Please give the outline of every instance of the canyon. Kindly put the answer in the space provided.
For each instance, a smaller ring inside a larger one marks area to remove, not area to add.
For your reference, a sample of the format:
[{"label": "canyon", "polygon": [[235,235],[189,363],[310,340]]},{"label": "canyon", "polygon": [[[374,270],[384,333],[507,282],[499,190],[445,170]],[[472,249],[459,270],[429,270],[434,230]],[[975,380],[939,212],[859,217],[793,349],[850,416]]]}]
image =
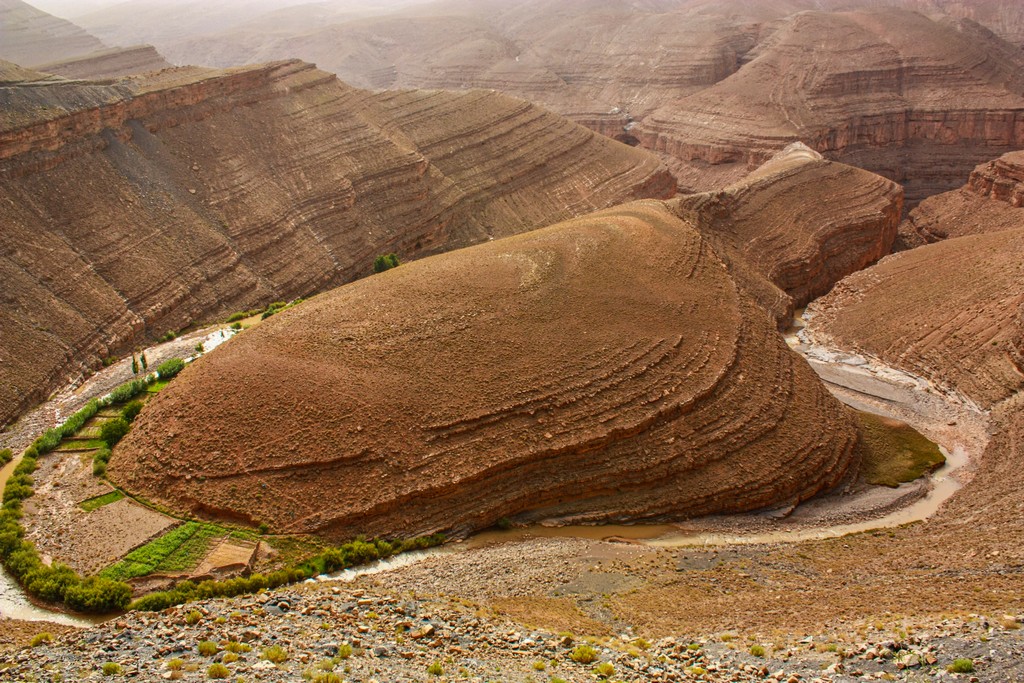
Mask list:
[{"label": "canyon", "polygon": [[[1010,0],[662,0],[330,2],[90,2],[66,22],[12,0],[0,3],[0,424],[15,461],[0,468],[15,494],[0,513],[0,610],[39,619],[26,594],[71,604],[59,564],[102,575],[135,598],[163,588],[110,622],[78,631],[6,620],[0,634],[0,679],[121,675],[138,678],[370,679],[591,680],[958,680],[1001,681],[1021,678],[1024,380],[1024,9]],[[147,386],[127,432],[96,469],[102,435],[131,405],[106,405],[86,426],[37,459],[17,452],[91,400],[138,376],[131,353],[145,346],[151,366],[186,356],[179,375]],[[233,539],[243,543],[253,574],[197,586],[223,568],[206,560]],[[870,480],[869,470],[909,458],[931,449],[925,475],[908,484]]]},{"label": "canyon", "polygon": [[623,146],[529,104],[492,92],[373,94],[351,88],[307,64],[295,61],[224,71],[190,68],[127,78],[109,84],[59,81],[7,86],[0,93],[9,104],[0,135],[0,214],[4,223],[0,261],[4,303],[10,307],[0,346],[0,420],[7,420],[63,383],[150,338],[261,303],[307,295],[368,274],[376,254],[395,252],[406,259],[519,232],[634,198],[673,196],[676,184],[662,163],[648,153]]}]

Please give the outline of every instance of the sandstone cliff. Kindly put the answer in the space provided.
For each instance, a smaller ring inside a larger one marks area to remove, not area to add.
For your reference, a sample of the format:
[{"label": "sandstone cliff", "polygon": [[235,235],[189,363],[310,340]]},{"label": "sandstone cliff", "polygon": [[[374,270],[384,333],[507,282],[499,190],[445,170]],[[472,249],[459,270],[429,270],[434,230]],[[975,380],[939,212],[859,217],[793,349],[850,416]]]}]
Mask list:
[{"label": "sandstone cliff", "polygon": [[226,71],[180,69],[121,80],[111,85],[59,82],[41,86],[0,88],[6,116],[0,124],[0,268],[6,314],[0,323],[0,422],[112,353],[120,353],[166,332],[268,301],[305,295],[366,275],[376,255],[396,250],[403,260],[539,226],[637,197],[672,197],[675,182],[654,156],[619,144],[520,101],[494,93],[376,95],[353,89],[308,64],[288,62]]},{"label": "sandstone cliff", "polygon": [[0,0],[0,58],[23,65],[30,66],[100,50],[106,48],[98,39],[72,23],[41,11],[20,0]]},{"label": "sandstone cliff", "polygon": [[1010,152],[995,160],[978,166],[971,174],[966,186],[960,189],[928,198],[912,211],[901,225],[897,248],[906,249],[948,238],[1024,227],[1024,152]]},{"label": "sandstone cliff", "polygon": [[[201,515],[268,524],[277,531],[316,533],[336,540],[359,534],[409,536],[441,530],[463,532],[485,527],[506,516],[533,521],[555,517],[592,522],[738,511],[799,501],[835,484],[849,468],[857,431],[844,407],[829,395],[805,362],[787,348],[768,317],[738,290],[709,242],[660,202],[627,204],[555,226],[425,259],[320,295],[247,332],[190,367],[152,403],[114,455],[110,474],[120,484],[162,503]],[[230,385],[234,400],[218,399]]]}]

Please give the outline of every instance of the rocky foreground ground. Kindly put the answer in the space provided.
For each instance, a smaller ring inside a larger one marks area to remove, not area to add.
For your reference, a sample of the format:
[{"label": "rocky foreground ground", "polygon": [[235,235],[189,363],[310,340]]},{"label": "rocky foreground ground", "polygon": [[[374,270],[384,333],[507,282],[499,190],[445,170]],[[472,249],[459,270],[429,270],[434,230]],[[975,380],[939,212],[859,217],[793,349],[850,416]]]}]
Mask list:
[{"label": "rocky foreground ground", "polygon": [[[204,601],[157,614],[132,613],[92,629],[65,633],[50,642],[8,653],[0,662],[0,680],[203,680],[217,674],[244,681],[414,681],[441,680],[542,682],[610,680],[635,681],[855,681],[859,680],[950,681],[1024,681],[1024,634],[1006,616],[948,619],[924,629],[899,632],[871,631],[864,640],[846,642],[817,637],[788,636],[785,642],[754,641],[734,633],[676,636],[646,641],[629,631],[597,639],[533,629],[511,623],[467,601],[430,600],[414,594],[321,582],[229,601]],[[955,674],[946,670],[957,659],[971,659],[975,671]],[[581,655],[591,648],[593,660]]]}]

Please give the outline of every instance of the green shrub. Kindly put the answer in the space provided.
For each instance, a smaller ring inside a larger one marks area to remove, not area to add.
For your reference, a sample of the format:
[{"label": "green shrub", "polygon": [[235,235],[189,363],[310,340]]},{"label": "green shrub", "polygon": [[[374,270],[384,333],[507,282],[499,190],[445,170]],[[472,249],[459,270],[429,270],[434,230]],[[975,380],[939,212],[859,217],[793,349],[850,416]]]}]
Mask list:
[{"label": "green shrub", "polygon": [[601,678],[606,679],[612,676],[615,671],[614,665],[609,662],[602,662],[595,667],[595,673]]},{"label": "green shrub", "polygon": [[231,329],[237,331],[242,330],[242,324],[239,322],[235,322],[231,324]]},{"label": "green shrub", "polygon": [[161,343],[171,341],[177,338],[177,334],[173,331],[168,331],[161,337],[157,340]]},{"label": "green shrub", "polygon": [[210,666],[207,670],[207,677],[211,679],[224,679],[229,677],[230,673],[229,669],[224,664],[216,663]]},{"label": "green shrub", "polygon": [[572,661],[583,664],[589,664],[593,662],[597,659],[597,651],[589,645],[582,644],[579,645],[571,652],[570,657]]},{"label": "green shrub", "polygon": [[217,644],[211,641],[202,641],[197,645],[198,652],[201,656],[208,657],[214,656],[219,650],[219,648]]},{"label": "green shrub", "polygon": [[954,673],[974,673],[974,664],[972,659],[966,658],[957,658],[954,662],[947,667],[948,671]]},{"label": "green shrub", "polygon": [[15,456],[10,448],[0,450],[0,466],[6,465],[12,461]]},{"label": "green shrub", "polygon": [[374,273],[380,273],[400,265],[400,262],[396,254],[392,252],[393,253],[378,255],[373,264],[373,269]]},{"label": "green shrub", "polygon": [[130,424],[139,414],[144,406],[143,401],[134,400],[127,404],[121,411],[121,418]]},{"label": "green shrub", "polygon": [[134,353],[132,354],[131,365],[133,374],[137,375],[140,369],[138,360]]},{"label": "green shrub", "polygon": [[177,375],[186,366],[183,360],[179,358],[172,358],[165,361],[158,366],[156,370],[157,373],[161,379],[169,379]]},{"label": "green shrub", "polygon": [[148,362],[146,357],[145,352],[142,352],[140,358],[141,365],[143,370],[148,370]]},{"label": "green shrub", "polygon": [[251,651],[251,646],[247,644],[234,641],[229,641],[225,646],[225,650],[231,653],[246,653]]},{"label": "green shrub", "polygon": [[351,657],[353,653],[353,649],[351,645],[347,643],[344,643],[339,646],[337,654],[338,658],[343,660],[347,659]]},{"label": "green shrub", "polygon": [[753,645],[750,649],[750,655],[757,657],[764,657],[766,653],[765,648],[760,645]]},{"label": "green shrub", "polygon": [[50,644],[53,640],[53,635],[48,632],[43,632],[36,635],[31,639],[30,644],[31,647],[37,647],[44,644]]},{"label": "green shrub", "polygon": [[177,671],[182,669],[184,665],[184,661],[179,658],[173,658],[173,659],[166,661],[166,669],[173,671]]},{"label": "green shrub", "polygon": [[275,645],[265,648],[262,652],[261,658],[277,664],[283,663],[288,660],[288,653],[283,647]]},{"label": "green shrub", "polygon": [[102,447],[93,455],[93,474],[98,477],[101,477],[105,475],[112,452],[109,447]]},{"label": "green shrub", "polygon": [[122,669],[120,665],[116,663],[112,662],[108,662],[102,665],[102,672],[104,676],[110,676],[119,675],[122,673]]},{"label": "green shrub", "polygon": [[260,311],[258,311],[255,313],[248,311],[239,311],[232,314],[227,318],[226,323],[234,323],[245,319],[254,315]]},{"label": "green shrub", "polygon": [[205,349],[201,341],[195,345],[194,350],[197,353],[203,353]]},{"label": "green shrub", "polygon": [[432,676],[442,676],[444,673],[442,665],[439,661],[435,661],[427,667],[427,673]]},{"label": "green shrub", "polygon": [[100,429],[100,439],[106,442],[108,448],[112,448],[127,434],[130,429],[130,425],[122,416],[108,421],[103,424]]},{"label": "green shrub", "polygon": [[125,403],[144,391],[153,382],[152,378],[148,377],[130,381],[115,388],[108,396],[109,402],[115,404]]},{"label": "green shrub", "polygon": [[192,610],[186,615],[185,620],[186,624],[191,625],[195,625],[201,620],[202,616],[200,612],[196,610]]},{"label": "green shrub", "polygon": [[222,663],[227,664],[233,663],[239,660],[240,656],[237,654],[232,652],[228,652],[223,655],[222,659]]}]

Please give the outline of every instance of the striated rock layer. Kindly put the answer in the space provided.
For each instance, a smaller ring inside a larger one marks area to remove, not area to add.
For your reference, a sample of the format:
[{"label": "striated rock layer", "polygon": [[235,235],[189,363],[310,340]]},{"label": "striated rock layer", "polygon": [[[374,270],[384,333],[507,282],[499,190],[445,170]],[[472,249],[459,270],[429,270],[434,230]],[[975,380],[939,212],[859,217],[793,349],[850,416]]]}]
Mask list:
[{"label": "striated rock layer", "polygon": [[0,321],[0,423],[104,357],[184,326],[272,300],[306,295],[369,273],[375,255],[396,250],[403,260],[533,228],[638,197],[670,197],[676,192],[673,178],[654,156],[615,142],[519,100],[484,92],[371,94],[347,86],[308,64],[290,62],[225,71],[182,68],[119,81],[109,85],[62,82],[0,89],[6,117],[0,124],[0,276],[5,314]]},{"label": "striated rock layer", "polygon": [[[608,136],[662,153],[684,186],[701,192],[739,180],[789,143],[801,140],[827,157],[876,172],[905,185],[909,204],[955,187],[974,165],[1024,144],[1024,55],[1013,41],[1024,27],[1024,9],[1010,0],[788,0],[776,2],[665,0],[626,3],[594,0],[572,2],[479,0],[430,2],[380,16],[356,17],[327,10],[285,10],[178,42],[166,36],[158,45],[170,59],[222,66],[295,56],[314,62],[354,84],[371,88],[494,88],[544,105]],[[122,40],[157,40],[147,27],[124,21]],[[159,25],[167,33],[176,21],[171,19]]]},{"label": "striated rock layer", "polygon": [[666,105],[629,131],[646,147],[678,159],[681,181],[697,188],[755,167],[788,142],[799,139],[828,157],[874,171],[904,184],[909,203],[956,186],[971,167],[1000,153],[1024,146],[1024,53],[972,22],[935,21],[915,13],[890,9],[844,13],[804,12],[793,15],[749,54],[749,62],[732,75],[701,92]]},{"label": "striated rock layer", "polygon": [[[821,155],[798,143],[787,148],[747,178],[720,191],[687,196],[678,200],[680,214],[691,218],[736,271],[751,269],[789,296],[778,296],[762,287],[754,295],[782,323],[787,323],[794,304],[797,308],[828,291],[838,280],[876,261],[890,251],[902,213],[903,190],[896,184],[872,173],[823,159]],[[749,276],[742,280],[749,285]]]},{"label": "striated rock layer", "polygon": [[105,49],[104,43],[81,28],[65,20],[46,13],[20,0],[0,0],[0,59],[28,66],[34,65]]},{"label": "striated rock layer", "polygon": [[[848,414],[777,334],[771,320],[739,290],[709,242],[662,203],[650,201],[624,205],[555,226],[411,263],[318,296],[246,333],[191,366],[149,406],[111,460],[111,475],[120,485],[179,510],[342,540],[358,534],[408,536],[443,530],[468,533],[508,516],[527,521],[555,518],[592,522],[741,511],[802,500],[837,483],[850,466],[857,431]],[[229,386],[233,400],[221,400]]]},{"label": "striated rock layer", "polygon": [[39,65],[34,68],[71,79],[95,79],[114,78],[160,70],[172,66],[150,45],[141,45],[127,48],[115,48]]},{"label": "striated rock layer", "polygon": [[978,166],[972,173],[966,186],[960,189],[928,198],[913,210],[900,226],[898,248],[903,249],[919,246],[948,238],[1024,227],[1024,152],[1011,152],[995,160]]}]

